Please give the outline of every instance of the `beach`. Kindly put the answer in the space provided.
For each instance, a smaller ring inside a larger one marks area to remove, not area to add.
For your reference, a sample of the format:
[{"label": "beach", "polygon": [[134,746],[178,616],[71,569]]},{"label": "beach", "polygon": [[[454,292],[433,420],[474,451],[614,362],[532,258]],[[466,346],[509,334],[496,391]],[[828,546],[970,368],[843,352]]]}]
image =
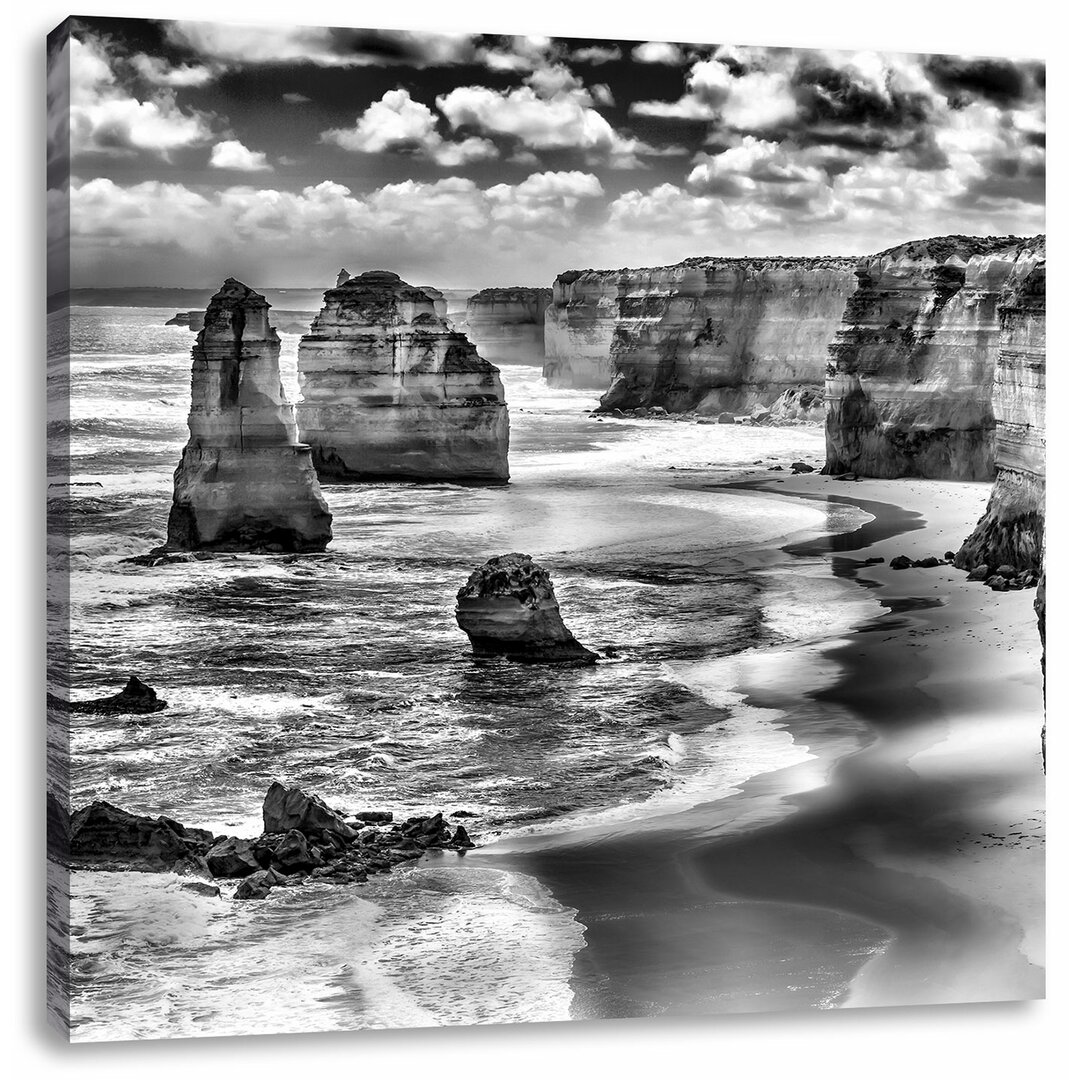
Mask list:
[{"label": "beach", "polygon": [[753,706],[775,710],[812,759],[754,777],[731,796],[670,814],[560,834],[504,840],[472,853],[463,862],[506,867],[534,875],[584,923],[586,947],[576,958],[572,1015],[581,1018],[1010,1000],[1043,995],[1043,775],[1040,747],[1042,681],[1032,591],[995,593],[950,566],[895,571],[887,563],[899,553],[919,557],[956,549],[981,511],[989,485],[901,480],[866,480],[852,485],[816,475],[773,477],[751,480],[751,490],[779,497],[852,501],[874,516],[873,522],[846,535],[786,545],[789,556],[832,564],[832,572],[873,599],[879,611],[842,636],[739,656],[737,690]]}]

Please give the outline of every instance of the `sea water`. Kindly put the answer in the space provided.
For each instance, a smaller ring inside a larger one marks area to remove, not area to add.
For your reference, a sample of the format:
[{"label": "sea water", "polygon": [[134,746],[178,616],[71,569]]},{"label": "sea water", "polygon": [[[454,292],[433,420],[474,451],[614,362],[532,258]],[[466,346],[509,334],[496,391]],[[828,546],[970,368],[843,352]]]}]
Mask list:
[{"label": "sea water", "polygon": [[[123,562],[164,541],[174,471],[187,436],[192,333],[164,324],[171,310],[79,307],[70,313],[68,357],[62,315],[51,316],[50,392],[69,395],[69,413],[50,411],[50,572],[70,586],[70,647],[51,671],[54,690],[89,697],[114,693],[133,672],[154,687],[170,707],[151,716],[73,716],[69,735],[72,806],[102,798],[131,810],[243,836],[261,831],[261,797],[273,779],[305,788],[343,810],[458,813],[478,841],[615,817],[623,819],[715,799],[753,775],[795,763],[807,754],[770,710],[753,710],[702,674],[725,657],[835,630],[848,590],[824,568],[756,569],[740,555],[823,529],[846,532],[866,518],[855,509],[716,490],[717,482],[749,469],[822,458],[822,430],[592,418],[596,393],[548,388],[536,366],[502,366],[511,423],[510,486],[467,489],[447,484],[327,485],[335,538],[325,555],[298,558],[239,556],[150,569]],[[72,875],[73,1036],[95,1039],[567,1018],[571,963],[584,938],[573,912],[526,876],[488,868],[441,870],[437,860],[345,889],[313,885],[247,904],[195,894],[175,875],[80,873]],[[556,669],[473,659],[453,617],[455,592],[483,559],[513,550],[529,552],[550,571],[568,628],[605,658],[593,668]],[[296,335],[283,334],[282,371],[287,394],[296,399]],[[75,487],[62,486],[65,451]]]}]

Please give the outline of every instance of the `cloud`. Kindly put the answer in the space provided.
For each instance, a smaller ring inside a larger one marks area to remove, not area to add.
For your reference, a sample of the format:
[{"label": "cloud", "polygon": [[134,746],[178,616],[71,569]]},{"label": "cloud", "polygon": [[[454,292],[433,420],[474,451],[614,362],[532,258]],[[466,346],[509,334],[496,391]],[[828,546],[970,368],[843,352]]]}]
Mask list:
[{"label": "cloud", "polygon": [[78,273],[89,273],[105,252],[122,245],[128,249],[123,267],[197,265],[200,279],[265,272],[266,266],[278,266],[283,248],[291,253],[284,271],[294,284],[308,274],[328,281],[341,260],[360,249],[368,266],[386,265],[426,277],[444,265],[448,274],[461,275],[463,266],[485,267],[502,258],[507,273],[520,264],[524,236],[544,247],[554,277],[573,237],[584,234],[579,214],[603,198],[603,186],[592,174],[573,171],[535,173],[517,185],[499,184],[485,189],[463,177],[449,177],[429,184],[408,180],[360,195],[329,179],[296,192],[242,185],[211,193],[196,192],[182,185],[151,181],[125,186],[103,178],[71,184],[72,257]]},{"label": "cloud", "polygon": [[670,65],[672,66],[684,64],[685,60],[682,49],[677,45],[667,42],[651,41],[640,44],[631,50],[631,57],[640,63]]},{"label": "cloud", "polygon": [[524,73],[549,64],[558,57],[560,50],[556,49],[551,38],[545,35],[503,37],[499,46],[485,46],[477,49],[477,60],[494,72],[507,72]]},{"label": "cloud", "polygon": [[621,60],[623,55],[621,49],[617,46],[604,46],[594,45],[573,50],[570,54],[570,59],[576,62],[597,65]]},{"label": "cloud", "polygon": [[216,66],[182,64],[173,68],[165,59],[141,53],[133,56],[130,63],[144,80],[156,86],[181,87],[203,87],[213,81],[220,73],[222,69]]},{"label": "cloud", "polygon": [[381,153],[385,152],[414,153],[448,167],[454,167],[498,156],[498,149],[491,141],[477,137],[470,137],[456,143],[443,140],[437,129],[437,116],[424,103],[413,100],[408,90],[399,88],[387,91],[379,101],[373,102],[357,120],[353,128],[325,130],[320,136],[321,142],[334,144],[349,151],[367,153]]},{"label": "cloud", "polygon": [[286,92],[282,94],[282,100],[287,104],[296,105],[308,103],[312,101],[310,97],[298,92]]},{"label": "cloud", "polygon": [[82,39],[72,37],[70,41],[70,125],[72,154],[100,153],[115,156],[132,156],[144,150],[168,161],[174,150],[205,144],[213,138],[210,114],[179,108],[172,88],[157,89],[144,100],[138,99],[122,86],[99,40],[89,35]]},{"label": "cloud", "polygon": [[267,160],[266,153],[251,151],[236,139],[216,143],[211,152],[209,163],[212,168],[249,172],[272,171],[273,167]]},{"label": "cloud", "polygon": [[306,63],[320,67],[403,66],[422,68],[472,62],[475,58],[474,35],[296,26],[252,26],[221,23],[178,21],[168,24],[166,35],[172,44],[190,49],[209,59],[246,65],[261,64]]},{"label": "cloud", "polygon": [[970,58],[940,55],[933,55],[927,58],[926,71],[937,87],[959,103],[981,98],[1000,106],[1013,106],[1023,101],[1029,90],[1028,73],[1018,64],[1006,59],[980,57]]},{"label": "cloud", "polygon": [[500,91],[478,85],[460,86],[437,98],[437,104],[454,130],[464,127],[474,127],[485,133],[514,137],[531,150],[578,149],[587,152],[591,163],[605,163],[614,168],[640,168],[638,155],[656,153],[655,149],[637,139],[619,134],[604,117],[593,108],[593,99],[585,88],[559,89],[545,97],[529,86]]},{"label": "cloud", "polygon": [[756,131],[772,128],[794,119],[797,111],[797,104],[791,90],[788,77],[784,72],[748,71],[743,75],[736,74],[727,58],[715,58],[695,62],[687,76],[685,94],[675,102],[641,101],[632,103],[629,112],[633,116],[716,122],[721,125],[740,131]]}]

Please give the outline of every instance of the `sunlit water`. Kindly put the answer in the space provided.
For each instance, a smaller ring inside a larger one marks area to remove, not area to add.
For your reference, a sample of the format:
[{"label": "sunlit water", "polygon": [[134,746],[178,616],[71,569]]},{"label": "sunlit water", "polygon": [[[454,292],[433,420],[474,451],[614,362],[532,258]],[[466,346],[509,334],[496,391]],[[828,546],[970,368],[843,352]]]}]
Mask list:
[{"label": "sunlit water", "polygon": [[[167,711],[147,717],[74,717],[70,734],[72,803],[97,799],[229,833],[258,833],[262,794],[275,778],[320,794],[342,810],[467,811],[478,839],[604,818],[633,816],[716,798],[750,776],[800,760],[806,753],[772,715],[704,683],[699,673],[719,657],[835,629],[846,588],[823,571],[749,571],[739,554],[809,530],[854,528],[858,511],[703,489],[749,466],[821,459],[822,431],[591,419],[595,393],[550,390],[534,367],[502,367],[511,417],[511,485],[498,489],[376,484],[326,487],[335,536],[327,554],[296,559],[252,556],[149,569],[121,562],[163,541],[174,469],[186,438],[192,333],[163,325],[171,310],[84,307],[72,312],[70,365],[54,315],[49,391],[70,393],[70,416],[51,412],[51,481],[59,483],[68,437],[72,464],[71,501],[52,488],[50,532],[71,534],[49,551],[55,584],[70,569],[71,655],[56,657],[53,686],[83,697],[112,693],[134,672],[170,703]],[[76,874],[73,879],[74,1035],[82,1039],[556,1019],[568,1016],[570,963],[582,941],[580,924],[534,880],[492,869],[442,872],[435,862],[355,888],[286,890],[254,905],[198,896],[171,875]],[[559,670],[472,659],[453,617],[455,591],[482,560],[512,550],[528,551],[550,570],[567,623],[583,644],[615,653],[593,668]],[[283,335],[283,381],[294,398],[297,336]]]}]

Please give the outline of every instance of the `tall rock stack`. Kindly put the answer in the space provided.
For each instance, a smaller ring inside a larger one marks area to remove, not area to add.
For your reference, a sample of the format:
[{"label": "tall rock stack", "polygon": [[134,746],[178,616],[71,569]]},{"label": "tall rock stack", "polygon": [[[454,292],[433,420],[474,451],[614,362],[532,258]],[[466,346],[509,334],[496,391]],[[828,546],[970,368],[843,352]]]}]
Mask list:
[{"label": "tall rock stack", "polygon": [[429,289],[413,287],[387,271],[371,271],[349,279],[324,294],[324,305],[298,348],[298,371],[303,400],[296,410],[301,437],[311,445],[316,468],[322,480],[440,480],[467,483],[505,483],[508,479],[509,419],[498,369],[480,357],[466,335],[450,330]]},{"label": "tall rock stack", "polygon": [[993,411],[996,420],[995,449],[996,478],[985,515],[957,553],[954,565],[970,569],[983,564],[992,568],[1002,565],[1038,572],[1042,570],[1045,512],[1045,409],[1046,399],[1045,322],[1045,246],[1037,241],[1023,251],[1002,291],[999,309],[1000,340],[992,392]]},{"label": "tall rock stack", "polygon": [[320,491],[309,448],[298,441],[293,408],[285,399],[279,375],[280,340],[268,317],[269,305],[265,298],[231,277],[211,300],[192,352],[192,402],[188,420],[190,437],[174,476],[174,497],[168,523],[167,550],[272,551],[322,551],[331,539],[331,515]]},{"label": "tall rock stack", "polygon": [[843,324],[830,348],[826,379],[826,472],[890,478],[908,476],[984,481],[994,477],[995,420],[992,393],[1001,335],[997,304],[1018,264],[1030,259],[1043,238],[946,236],[904,244],[864,260],[857,269],[858,287],[848,302]]},{"label": "tall rock stack", "polygon": [[480,354],[490,360],[502,363],[543,364],[545,312],[552,300],[552,290],[547,288],[509,287],[485,289],[468,298],[464,329]]}]

